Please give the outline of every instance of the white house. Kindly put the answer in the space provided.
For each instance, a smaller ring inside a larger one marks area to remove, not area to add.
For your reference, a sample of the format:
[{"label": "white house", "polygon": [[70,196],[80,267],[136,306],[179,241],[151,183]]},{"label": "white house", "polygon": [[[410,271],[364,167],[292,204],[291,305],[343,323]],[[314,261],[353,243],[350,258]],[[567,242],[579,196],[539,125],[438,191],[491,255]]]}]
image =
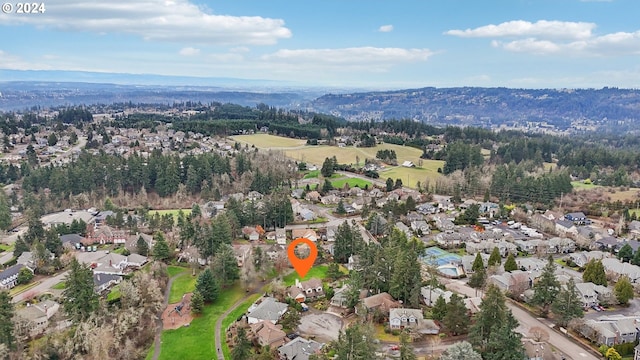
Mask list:
[{"label": "white house", "polygon": [[258,303],[254,303],[248,310],[247,316],[248,324],[253,324],[257,323],[261,321],[269,321],[274,324],[278,322],[281,317],[286,313],[288,306],[287,304],[279,302],[276,299],[269,297],[262,299],[262,301]]}]

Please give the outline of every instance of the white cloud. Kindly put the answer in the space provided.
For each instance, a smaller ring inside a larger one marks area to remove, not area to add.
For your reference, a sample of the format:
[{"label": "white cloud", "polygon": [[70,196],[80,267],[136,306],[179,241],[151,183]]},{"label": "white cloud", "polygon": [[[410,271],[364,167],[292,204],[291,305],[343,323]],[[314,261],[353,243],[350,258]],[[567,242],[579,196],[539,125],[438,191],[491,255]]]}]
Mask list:
[{"label": "white cloud", "polygon": [[540,20],[534,23],[521,20],[516,20],[501,23],[497,25],[491,24],[473,29],[459,30],[449,30],[444,34],[462,37],[536,37],[568,39],[584,39],[592,36],[592,31],[597,26],[593,23],[581,22],[569,22]]},{"label": "white cloud", "polygon": [[393,25],[383,25],[379,27],[378,31],[381,32],[392,32],[394,29]]},{"label": "white cloud", "polygon": [[634,55],[640,54],[640,31],[631,33],[627,32],[619,32],[577,41],[569,42],[556,42],[548,40],[540,40],[532,38],[517,40],[509,42],[492,41],[492,46],[513,52],[530,53],[541,55],[554,54],[563,54],[577,56],[611,56]]},{"label": "white cloud", "polygon": [[301,49],[295,50],[283,49],[271,54],[262,56],[262,59],[267,61],[290,62],[308,62],[312,63],[336,66],[349,65],[361,65],[365,66],[370,65],[383,64],[390,65],[398,63],[425,61],[435,53],[427,49],[382,48],[370,47],[359,47],[357,48],[327,49]]},{"label": "white cloud", "polygon": [[216,45],[238,45],[242,44],[257,45],[275,44],[278,40],[291,37],[291,31],[285,27],[283,20],[252,16],[234,16],[213,14],[208,10],[191,3],[187,0],[143,0],[139,1],[121,0],[112,0],[105,2],[92,1],[80,2],[73,0],[59,0],[47,5],[47,11],[37,16],[14,16],[0,13],[0,24],[30,24],[42,28],[52,28],[67,31],[86,31],[100,34],[117,33],[125,33],[139,36],[147,40],[180,42],[187,41],[194,43]]},{"label": "white cloud", "polygon": [[200,54],[200,49],[191,47],[184,47],[186,48],[182,48],[179,52],[180,55],[185,56],[195,56]]},{"label": "white cloud", "polygon": [[51,68],[51,67],[41,63],[34,63],[26,60],[18,56],[13,55],[6,52],[0,49],[0,68],[4,69],[15,70],[46,70]]}]

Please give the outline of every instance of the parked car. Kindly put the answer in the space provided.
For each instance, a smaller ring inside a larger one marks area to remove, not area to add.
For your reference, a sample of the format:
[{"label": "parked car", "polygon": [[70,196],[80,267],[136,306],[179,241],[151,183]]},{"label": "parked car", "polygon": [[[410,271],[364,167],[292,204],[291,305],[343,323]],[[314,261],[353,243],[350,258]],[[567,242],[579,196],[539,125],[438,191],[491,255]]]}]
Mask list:
[{"label": "parked car", "polygon": [[299,334],[295,333],[289,333],[291,334],[287,334],[286,337],[291,340],[295,339],[295,338],[299,337]]},{"label": "parked car", "polygon": [[598,312],[602,311],[598,305],[593,305],[590,307]]},{"label": "parked car", "polygon": [[399,349],[399,345],[392,345],[390,348],[390,350],[394,351],[398,351]]}]

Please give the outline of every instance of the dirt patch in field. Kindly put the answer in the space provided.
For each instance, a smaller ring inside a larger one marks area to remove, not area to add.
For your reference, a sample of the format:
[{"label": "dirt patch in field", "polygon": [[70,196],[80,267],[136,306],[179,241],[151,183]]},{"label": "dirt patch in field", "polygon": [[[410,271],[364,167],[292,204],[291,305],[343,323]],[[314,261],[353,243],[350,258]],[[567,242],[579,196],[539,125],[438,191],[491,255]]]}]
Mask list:
[{"label": "dirt patch in field", "polygon": [[[164,330],[171,329],[176,329],[182,326],[188,325],[193,320],[193,316],[191,312],[190,302],[192,293],[186,293],[183,299],[180,303],[169,304],[162,314],[163,328]],[[179,305],[183,305],[179,311],[177,309]]]}]

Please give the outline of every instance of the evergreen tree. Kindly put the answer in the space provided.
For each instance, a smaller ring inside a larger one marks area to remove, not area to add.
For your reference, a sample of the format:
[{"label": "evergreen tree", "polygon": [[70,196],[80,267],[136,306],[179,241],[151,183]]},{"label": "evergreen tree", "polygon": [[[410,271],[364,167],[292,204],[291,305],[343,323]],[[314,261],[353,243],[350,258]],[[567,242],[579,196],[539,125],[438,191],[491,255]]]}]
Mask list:
[{"label": "evergreen tree", "polygon": [[377,346],[374,342],[375,336],[373,330],[370,325],[356,323],[340,333],[338,340],[335,342],[334,347],[336,351],[334,360],[370,359],[375,359],[376,357]]},{"label": "evergreen tree", "polygon": [[331,182],[328,178],[325,178],[322,189],[322,193],[325,194],[334,189],[334,188]]},{"label": "evergreen tree", "polygon": [[469,341],[477,348],[484,358],[494,349],[489,340],[496,338],[493,334],[499,331],[503,336],[509,329],[511,333],[517,325],[517,321],[514,325],[511,320],[515,321],[511,312],[506,305],[504,295],[500,289],[494,285],[489,285],[486,291],[480,307],[480,311],[476,314],[475,321],[470,330]]},{"label": "evergreen tree", "polygon": [[261,247],[257,245],[254,249],[253,254],[253,260],[254,268],[256,272],[260,272],[262,268],[262,266],[265,260],[264,253]]},{"label": "evergreen tree", "polygon": [[443,296],[439,296],[434,305],[431,312],[434,320],[442,321],[446,315],[447,311],[447,304]]},{"label": "evergreen tree", "polygon": [[46,232],[45,241],[45,245],[46,249],[57,256],[61,255],[63,251],[63,246],[60,237],[55,230],[55,229],[51,228]]},{"label": "evergreen tree", "polygon": [[476,289],[476,296],[477,294],[477,289],[481,289],[485,286],[487,277],[486,271],[483,266],[481,268],[473,273],[469,279],[468,284],[472,288]]},{"label": "evergreen tree", "polygon": [[14,322],[13,324],[14,309],[11,296],[10,296],[8,291],[2,290],[4,291],[0,291],[0,344],[4,345],[9,349],[14,349],[15,347]]},{"label": "evergreen tree", "polygon": [[34,275],[32,271],[29,268],[25,267],[21,269],[20,270],[18,274],[17,281],[18,284],[26,284],[30,282],[33,279]]},{"label": "evergreen tree", "polygon": [[631,263],[634,265],[640,265],[640,248],[639,250],[635,252],[633,258],[631,259]]},{"label": "evergreen tree", "polygon": [[346,212],[343,201],[340,199],[337,205],[336,212],[336,214],[342,215],[346,214]]},{"label": "evergreen tree", "polygon": [[501,256],[497,247],[493,247],[495,248],[493,249],[488,260],[488,267],[500,265],[501,263]]},{"label": "evergreen tree", "polygon": [[197,292],[200,293],[204,301],[205,302],[210,303],[214,302],[217,298],[219,294],[219,287],[213,273],[210,268],[206,268],[204,271],[199,274],[196,283],[195,287]]},{"label": "evergreen tree", "polygon": [[28,245],[26,243],[21,236],[19,236],[14,244],[14,250],[13,254],[16,258],[20,256],[22,253],[27,252],[30,250]]},{"label": "evergreen tree", "polygon": [[246,335],[246,331],[243,327],[239,327],[236,337],[235,345],[231,352],[231,360],[245,360],[250,358],[251,352],[251,344]]},{"label": "evergreen tree", "polygon": [[496,327],[495,331],[492,332],[488,340],[483,352],[481,352],[484,360],[521,360],[527,356],[521,339],[522,335],[514,330],[519,324],[510,311],[505,315],[505,321]]},{"label": "evergreen tree", "polygon": [[282,317],[279,322],[280,326],[281,324],[284,329],[291,331],[295,330],[300,324],[301,317],[299,311],[295,308],[290,307]]},{"label": "evergreen tree", "polygon": [[143,256],[147,256],[149,252],[149,248],[147,243],[142,236],[139,236],[137,240],[136,246],[138,254]]},{"label": "evergreen tree", "polygon": [[392,178],[387,178],[386,183],[386,191],[389,192],[393,190],[394,183]]},{"label": "evergreen tree", "polygon": [[543,269],[542,273],[533,287],[534,293],[531,303],[542,307],[542,316],[547,316],[550,306],[555,300],[560,290],[560,285],[555,275],[556,266],[551,256],[549,256],[547,265]]},{"label": "evergreen tree", "polygon": [[614,290],[615,295],[618,302],[623,305],[627,305],[632,298],[633,300],[634,294],[634,290],[627,276],[620,277],[615,285]]},{"label": "evergreen tree", "polygon": [[440,360],[482,360],[482,356],[473,349],[472,345],[469,342],[463,341],[462,342],[458,342],[448,347],[445,351],[440,358]]},{"label": "evergreen tree", "polygon": [[459,335],[466,334],[467,332],[470,320],[467,314],[467,310],[463,301],[457,294],[453,294],[450,299],[449,303],[446,306],[446,313],[442,321],[442,322],[446,329],[454,335]]},{"label": "evergreen tree", "polygon": [[573,318],[581,318],[583,315],[582,303],[579,298],[579,294],[575,285],[573,278],[570,279],[566,286],[566,289],[562,289],[559,293],[557,297],[553,302],[552,306],[552,310],[557,319],[559,325],[565,327],[566,327]]},{"label": "evergreen tree", "polygon": [[480,253],[477,253],[472,266],[472,270],[475,272],[476,272],[482,269],[485,269],[483,260]]},{"label": "evergreen tree", "polygon": [[63,307],[68,316],[76,322],[84,321],[100,307],[98,294],[95,293],[94,289],[93,272],[89,266],[79,263],[74,257],[70,265],[69,272],[65,279],[66,286],[62,293]]},{"label": "evergreen tree", "polygon": [[351,226],[347,221],[345,221],[338,226],[335,236],[334,255],[335,261],[339,263],[346,263],[351,255],[357,254],[364,245],[360,232],[356,225]]},{"label": "evergreen tree", "polygon": [[170,250],[168,245],[163,236],[161,232],[156,232],[154,236],[155,242],[153,249],[153,255],[156,260],[163,261],[167,260],[170,256]]},{"label": "evergreen tree", "polygon": [[409,342],[409,338],[405,332],[402,332],[400,336],[400,360],[417,360],[417,358],[411,345]]},{"label": "evergreen tree", "polygon": [[633,257],[633,250],[631,246],[627,243],[625,243],[620,249],[617,256],[622,262],[629,262]]},{"label": "evergreen tree", "polygon": [[12,220],[9,202],[4,192],[0,192],[0,230],[8,230],[12,223]]},{"label": "evergreen tree", "polygon": [[514,257],[513,254],[510,253],[508,256],[504,265],[504,270],[508,272],[510,272],[518,269],[518,267]]},{"label": "evergreen tree", "polygon": [[605,270],[603,265],[600,260],[591,259],[587,264],[584,271],[583,276],[583,282],[591,282],[597,285],[607,286],[607,282]]},{"label": "evergreen tree", "polygon": [[334,167],[335,166],[333,161],[329,158],[325,158],[325,159],[322,166],[321,171],[322,176],[326,178],[330,178],[333,174],[335,170]]},{"label": "evergreen tree", "polygon": [[202,294],[197,290],[195,290],[192,295],[191,300],[191,312],[197,314],[201,313],[203,311],[204,307],[204,300]]},{"label": "evergreen tree", "polygon": [[344,274],[340,271],[339,266],[337,263],[333,262],[328,265],[327,272],[327,278],[334,280],[336,280],[342,277],[343,275]]},{"label": "evergreen tree", "polygon": [[240,271],[233,250],[230,245],[224,244],[226,245],[221,246],[219,251],[213,259],[212,264],[212,270],[216,275],[223,287],[227,287],[240,278]]}]

